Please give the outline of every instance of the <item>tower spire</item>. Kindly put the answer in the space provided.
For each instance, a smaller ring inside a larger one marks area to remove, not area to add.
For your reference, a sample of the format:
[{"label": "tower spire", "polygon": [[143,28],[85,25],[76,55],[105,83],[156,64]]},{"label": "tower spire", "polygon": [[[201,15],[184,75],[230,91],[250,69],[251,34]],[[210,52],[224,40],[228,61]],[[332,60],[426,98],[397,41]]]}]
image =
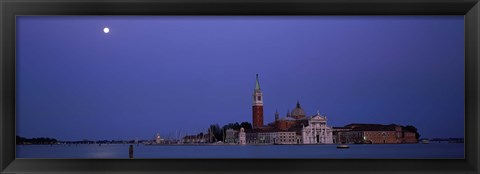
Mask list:
[{"label": "tower spire", "polygon": [[258,75],[257,73],[256,75],[256,79],[255,90],[260,90],[259,80]]},{"label": "tower spire", "polygon": [[279,114],[277,109],[276,108],[275,116],[275,120],[278,120],[279,118]]},{"label": "tower spire", "polygon": [[297,102],[296,107],[299,108],[300,108],[300,104],[298,99]]}]

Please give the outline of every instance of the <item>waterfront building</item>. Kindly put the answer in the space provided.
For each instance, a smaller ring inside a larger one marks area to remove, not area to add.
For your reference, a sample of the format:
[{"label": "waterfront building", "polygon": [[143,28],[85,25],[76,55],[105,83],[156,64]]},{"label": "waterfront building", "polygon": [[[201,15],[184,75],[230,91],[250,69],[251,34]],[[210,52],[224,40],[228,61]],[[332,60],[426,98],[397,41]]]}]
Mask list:
[{"label": "waterfront building", "polygon": [[296,144],[303,144],[302,137],[302,135],[298,133],[297,132],[295,138]]},{"label": "waterfront building", "polygon": [[161,142],[161,138],[159,133],[158,132],[155,136],[155,142],[156,144],[160,144]]},{"label": "waterfront building", "polygon": [[244,129],[243,126],[240,130],[238,137],[239,137],[239,144],[244,145],[246,144],[246,134]]},{"label": "waterfront building", "polygon": [[264,132],[258,132],[257,139],[258,137],[257,142],[259,144],[274,144],[275,142],[278,138],[278,133],[276,132],[266,131]]},{"label": "waterfront building", "polygon": [[225,135],[225,143],[236,143],[234,144],[238,143],[238,131],[237,131],[233,129],[230,128],[226,130],[225,133],[226,137]]},{"label": "waterfront building", "polygon": [[246,133],[246,143],[249,144],[299,144],[301,143],[300,138],[297,138],[297,132],[293,131],[284,131],[272,129],[251,129],[253,130],[248,130]]},{"label": "waterfront building", "polygon": [[302,142],[298,141],[297,140],[297,133],[293,131],[280,131],[282,132],[277,132],[278,141],[277,139],[276,144],[299,144]]},{"label": "waterfront building", "polygon": [[387,125],[375,124],[349,124],[342,128],[338,128],[334,129],[334,136],[337,143],[352,143],[375,144],[388,144],[411,143],[417,143],[418,141],[416,134],[417,133],[407,130],[402,126],[394,124]]},{"label": "waterfront building", "polygon": [[182,138],[182,143],[184,144],[188,144],[197,142],[197,136],[195,135],[187,135]]},{"label": "waterfront building", "polygon": [[369,124],[368,124],[351,124],[344,126],[351,129],[350,131],[345,134],[347,141],[348,139],[347,143],[356,143],[377,144],[384,144],[399,143],[398,141],[397,143],[396,128],[398,128],[394,125]]},{"label": "waterfront building", "polygon": [[346,143],[350,141],[346,139],[347,137],[346,135],[351,129],[343,127],[332,127],[333,143],[336,144],[348,144]]},{"label": "waterfront building", "polygon": [[256,82],[254,91],[253,96],[252,116],[253,124],[253,128],[258,128],[263,127],[263,96],[259,83],[258,74],[256,74]]},{"label": "waterfront building", "polygon": [[246,137],[246,143],[249,144],[273,144],[273,142],[274,138],[275,138],[273,133],[276,132],[270,127],[263,127],[254,129],[246,130],[245,129]]},{"label": "waterfront building", "polygon": [[249,144],[258,144],[257,140],[258,138],[258,134],[255,130],[255,132],[251,132],[251,130],[247,130],[246,133],[246,143]]},{"label": "waterfront building", "polygon": [[187,135],[182,138],[181,142],[184,144],[188,144],[201,143],[206,143],[210,141],[208,141],[209,139],[209,134],[199,133],[201,134],[193,135]]},{"label": "waterfront building", "polygon": [[411,132],[403,131],[403,139],[402,143],[418,143],[419,140],[417,139],[416,134],[415,132]]},{"label": "waterfront building", "polygon": [[327,125],[327,118],[326,116],[322,116],[318,111],[317,114],[308,119],[308,125],[302,128],[302,140],[303,144],[332,144],[333,142],[332,128],[328,126]]}]

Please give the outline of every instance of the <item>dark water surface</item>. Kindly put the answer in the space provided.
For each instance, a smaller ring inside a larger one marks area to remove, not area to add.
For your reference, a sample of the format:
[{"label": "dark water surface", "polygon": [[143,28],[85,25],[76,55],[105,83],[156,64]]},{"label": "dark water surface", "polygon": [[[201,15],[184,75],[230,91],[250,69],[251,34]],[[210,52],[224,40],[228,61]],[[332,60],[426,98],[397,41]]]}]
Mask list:
[{"label": "dark water surface", "polygon": [[[134,145],[134,158],[464,158],[464,144],[458,143],[433,143],[429,144],[361,144],[351,144],[349,149],[337,149],[335,145],[249,145],[243,146],[221,145],[199,146],[160,146]],[[91,144],[89,145],[24,145],[16,145],[16,151],[17,158],[128,158],[129,145],[100,145]]]}]

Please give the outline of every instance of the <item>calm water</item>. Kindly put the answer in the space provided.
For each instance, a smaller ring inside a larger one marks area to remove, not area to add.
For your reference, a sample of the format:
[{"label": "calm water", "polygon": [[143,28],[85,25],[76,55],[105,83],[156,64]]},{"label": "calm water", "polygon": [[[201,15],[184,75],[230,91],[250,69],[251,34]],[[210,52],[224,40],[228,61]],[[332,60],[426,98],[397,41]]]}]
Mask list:
[{"label": "calm water", "polygon": [[[349,145],[350,149],[337,149],[335,145],[266,145],[256,146],[252,145],[242,146],[156,146],[134,145],[134,157],[137,158],[464,158],[464,144],[458,143],[433,143],[429,144],[380,144],[376,145],[366,144],[361,144]],[[69,145],[17,145],[17,158],[128,158],[128,153],[129,145],[104,145],[100,146],[92,144],[93,145]]]}]

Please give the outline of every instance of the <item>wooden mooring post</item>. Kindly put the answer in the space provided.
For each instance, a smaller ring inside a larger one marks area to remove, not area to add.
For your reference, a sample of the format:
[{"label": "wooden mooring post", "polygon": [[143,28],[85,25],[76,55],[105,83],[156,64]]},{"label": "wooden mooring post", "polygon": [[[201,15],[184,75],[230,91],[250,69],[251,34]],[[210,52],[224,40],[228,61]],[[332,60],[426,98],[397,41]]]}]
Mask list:
[{"label": "wooden mooring post", "polygon": [[129,148],[129,158],[132,159],[133,159],[133,154],[134,152],[133,145],[130,145]]}]

